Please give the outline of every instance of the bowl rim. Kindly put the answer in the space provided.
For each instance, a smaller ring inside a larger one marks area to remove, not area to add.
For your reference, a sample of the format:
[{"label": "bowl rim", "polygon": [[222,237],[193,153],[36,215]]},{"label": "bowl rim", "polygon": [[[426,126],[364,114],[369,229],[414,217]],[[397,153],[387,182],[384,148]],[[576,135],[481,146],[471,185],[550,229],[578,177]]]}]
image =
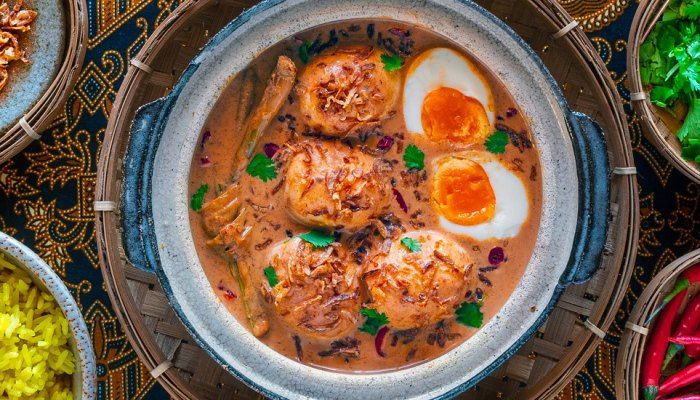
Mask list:
[{"label": "bowl rim", "polygon": [[68,321],[71,332],[71,345],[73,352],[79,360],[78,368],[73,375],[73,390],[76,400],[93,400],[96,396],[96,358],[92,345],[91,337],[85,321],[75,300],[62,280],[45,261],[24,244],[0,230],[0,252],[10,256],[14,264],[27,271],[34,281],[41,286],[53,296]]}]

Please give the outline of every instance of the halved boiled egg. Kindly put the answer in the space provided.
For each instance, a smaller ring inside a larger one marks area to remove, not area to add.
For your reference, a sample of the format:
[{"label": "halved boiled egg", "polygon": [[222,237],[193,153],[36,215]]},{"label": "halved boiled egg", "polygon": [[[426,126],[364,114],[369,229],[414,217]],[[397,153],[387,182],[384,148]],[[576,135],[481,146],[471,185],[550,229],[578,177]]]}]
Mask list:
[{"label": "halved boiled egg", "polygon": [[466,145],[483,143],[492,130],[494,120],[492,91],[476,65],[457,51],[447,48],[433,48],[417,56],[408,69],[403,94],[403,108],[406,127],[409,132],[426,135],[432,140],[438,142],[448,141],[454,144]]},{"label": "halved boiled egg", "polygon": [[434,171],[432,191],[432,204],[440,216],[440,225],[449,232],[468,236],[476,240],[503,239],[516,236],[529,215],[529,200],[524,184],[509,168],[489,153],[472,151],[449,156],[437,160],[434,164]]}]

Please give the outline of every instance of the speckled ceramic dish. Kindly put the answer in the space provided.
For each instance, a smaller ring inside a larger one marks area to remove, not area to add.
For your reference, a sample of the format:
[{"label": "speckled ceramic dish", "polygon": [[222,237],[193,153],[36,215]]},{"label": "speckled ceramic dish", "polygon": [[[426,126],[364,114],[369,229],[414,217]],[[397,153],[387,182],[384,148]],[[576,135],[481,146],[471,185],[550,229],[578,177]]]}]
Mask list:
[{"label": "speckled ceramic dish", "polygon": [[[37,11],[37,16],[31,26],[32,30],[19,36],[22,48],[26,50],[26,57],[31,61],[26,64],[19,61],[11,63],[9,70],[10,76],[8,84],[0,93],[0,132],[4,132],[10,129],[24,115],[30,110],[52,83],[61,65],[66,38],[65,17],[64,4],[62,0],[25,0],[26,7]],[[13,0],[9,2],[10,6],[14,4]]]},{"label": "speckled ceramic dish", "polygon": [[67,318],[72,335],[71,345],[76,356],[76,371],[73,375],[73,391],[75,400],[92,400],[96,398],[96,368],[95,357],[88,329],[81,313],[74,299],[65,285],[48,264],[26,246],[0,231],[0,251],[14,260],[16,265],[24,267],[39,285],[46,289],[55,298],[57,303]]},{"label": "speckled ceramic dish", "polygon": [[[273,398],[370,399],[447,398],[476,384],[516,352],[543,322],[565,286],[587,280],[597,268],[605,240],[609,206],[609,176],[605,140],[599,128],[587,116],[570,111],[558,87],[535,53],[504,23],[472,2],[452,0],[313,0],[276,0],[263,2],[242,14],[212,39],[195,58],[168,96],[143,107],[136,115],[124,167],[125,177],[121,197],[121,214],[125,248],[133,265],[156,272],[174,309],[197,342],[234,375],[263,394]],[[188,214],[188,177],[198,136],[216,100],[231,77],[244,68],[258,53],[275,43],[305,29],[329,22],[365,18],[387,18],[425,27],[457,43],[498,76],[527,117],[540,152],[543,200],[541,222],[534,250],[522,280],[498,314],[464,343],[442,356],[410,368],[382,373],[350,374],[317,369],[283,357],[253,337],[218,300],[202,268],[193,243]]]}]

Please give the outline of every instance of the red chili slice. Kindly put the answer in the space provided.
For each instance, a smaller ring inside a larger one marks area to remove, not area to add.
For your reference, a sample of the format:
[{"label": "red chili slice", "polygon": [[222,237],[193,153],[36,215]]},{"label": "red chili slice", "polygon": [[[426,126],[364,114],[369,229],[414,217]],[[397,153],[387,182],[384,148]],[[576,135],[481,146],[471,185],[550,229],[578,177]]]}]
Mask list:
[{"label": "red chili slice", "polygon": [[375,343],[374,341],[376,351],[379,356],[384,357],[386,356],[384,352],[382,351],[382,347],[384,339],[389,330],[388,326],[385,325],[379,329],[376,336],[375,337]]},{"label": "red chili slice", "polygon": [[207,168],[212,166],[213,164],[209,158],[209,157],[205,155],[200,158],[200,166],[203,168]]},{"label": "red chili slice", "polygon": [[224,285],[223,281],[218,284],[217,288],[223,292],[223,297],[227,300],[233,300],[237,298],[237,297],[234,292]]}]

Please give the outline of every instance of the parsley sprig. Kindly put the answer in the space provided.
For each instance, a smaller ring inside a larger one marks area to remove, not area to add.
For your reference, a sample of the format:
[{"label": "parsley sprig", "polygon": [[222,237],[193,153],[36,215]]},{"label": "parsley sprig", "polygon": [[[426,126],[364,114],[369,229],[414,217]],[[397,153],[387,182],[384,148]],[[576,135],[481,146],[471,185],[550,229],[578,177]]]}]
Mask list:
[{"label": "parsley sprig", "polygon": [[394,71],[398,70],[402,67],[404,62],[403,58],[397,55],[382,54],[380,57],[381,60],[384,65],[384,69],[387,71]]},{"label": "parsley sprig", "polygon": [[497,130],[486,139],[485,145],[486,149],[490,152],[496,154],[501,154],[505,152],[505,148],[509,141],[509,137],[507,133],[499,130]]},{"label": "parsley sprig", "polygon": [[456,311],[456,318],[457,322],[467,326],[477,328],[481,327],[483,320],[483,314],[481,310],[481,304],[476,302],[463,302],[460,306]]},{"label": "parsley sprig", "polygon": [[312,46],[312,42],[308,40],[307,40],[299,47],[298,52],[299,57],[304,64],[308,63],[310,59],[311,55],[310,54],[310,47]]},{"label": "parsley sprig", "polygon": [[317,230],[312,230],[312,231],[298,235],[301,239],[311,244],[314,248],[318,248],[325,247],[329,245],[335,241],[335,237],[324,232]]},{"label": "parsley sprig", "polygon": [[412,238],[408,237],[404,237],[400,241],[402,245],[408,249],[409,251],[413,253],[421,251],[421,246],[420,242]]},{"label": "parsley sprig", "polygon": [[263,271],[267,279],[270,286],[271,287],[275,287],[279,282],[275,269],[271,266],[267,266]]},{"label": "parsley sprig", "polygon": [[424,152],[419,149],[416,145],[411,144],[406,147],[404,153],[403,158],[406,168],[411,169],[422,170],[424,167],[424,162],[425,156]]},{"label": "parsley sprig", "polygon": [[275,168],[273,160],[262,153],[257,153],[253,158],[247,167],[246,172],[251,176],[260,178],[264,182],[277,178],[277,172]]},{"label": "parsley sprig", "polygon": [[204,198],[209,188],[208,184],[202,184],[198,189],[192,196],[190,202],[190,206],[192,210],[197,211],[201,210],[204,203]]},{"label": "parsley sprig", "polygon": [[362,308],[360,311],[361,315],[366,317],[364,324],[358,329],[361,331],[366,332],[372,335],[376,335],[377,332],[381,326],[388,324],[389,321],[387,316],[383,313],[380,313],[374,309],[366,308]]}]

